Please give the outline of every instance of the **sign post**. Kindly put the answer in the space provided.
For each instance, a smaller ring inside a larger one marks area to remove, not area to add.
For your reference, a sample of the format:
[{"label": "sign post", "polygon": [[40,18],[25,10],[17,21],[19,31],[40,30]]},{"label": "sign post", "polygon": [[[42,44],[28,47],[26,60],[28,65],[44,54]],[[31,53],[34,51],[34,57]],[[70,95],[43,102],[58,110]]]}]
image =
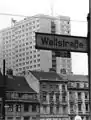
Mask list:
[{"label": "sign post", "polygon": [[87,38],[85,37],[72,36],[68,35],[60,35],[54,34],[40,33],[36,33],[36,46],[34,46],[38,49],[52,50],[61,51],[59,50],[63,51],[78,52],[82,52],[86,53],[88,49],[87,48]]},{"label": "sign post", "polygon": [[88,40],[88,70],[89,84],[89,114],[90,120],[91,120],[91,1],[89,0],[89,13],[87,18],[88,22],[88,32],[87,36]]}]

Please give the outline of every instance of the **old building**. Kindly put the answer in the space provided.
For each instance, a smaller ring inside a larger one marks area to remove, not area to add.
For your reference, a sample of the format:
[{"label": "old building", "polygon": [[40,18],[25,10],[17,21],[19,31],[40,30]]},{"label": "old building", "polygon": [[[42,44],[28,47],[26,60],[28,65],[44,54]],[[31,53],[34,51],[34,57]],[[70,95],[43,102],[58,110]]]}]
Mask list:
[{"label": "old building", "polygon": [[[6,77],[6,83],[5,87],[6,85],[5,96],[5,120],[31,120],[29,119],[34,120],[39,120],[39,102],[38,95],[29,85],[24,77],[20,76],[15,76],[9,75],[7,76]],[[2,99],[1,102],[2,104]],[[1,116],[2,118],[2,115]]]},{"label": "old building", "polygon": [[88,76],[82,75],[71,75],[67,77],[68,81],[68,85],[67,89],[68,87],[68,93],[69,103],[68,107],[69,105],[69,111],[68,111],[70,118],[70,120],[74,120],[74,118],[76,115],[80,115],[82,118],[82,120],[89,120],[89,95],[88,80]]},{"label": "old building", "polygon": [[[5,116],[6,120],[30,120],[35,119],[46,120],[50,119],[49,120],[55,119],[53,120],[74,120],[74,118],[76,115],[80,115],[82,119],[83,120],[89,120],[89,95],[88,80],[88,76],[82,75],[68,75],[56,74],[58,73],[52,71],[48,72],[38,71],[28,71],[20,74],[19,76],[15,76],[9,75],[6,77],[6,89],[5,108]],[[2,81],[0,81],[0,86],[1,88]],[[2,101],[2,99],[0,99],[1,103]],[[2,95],[1,92],[0,95]]]},{"label": "old building", "polygon": [[[54,72],[46,72],[40,71],[42,72],[36,71],[30,71],[25,73],[25,77],[32,88],[37,92],[39,92],[40,98],[40,120],[46,120],[48,119],[53,120],[51,119],[60,120],[68,120],[69,116],[68,115],[68,99],[67,84],[67,80],[65,80],[56,73]],[[32,78],[31,80],[29,79]]]}]

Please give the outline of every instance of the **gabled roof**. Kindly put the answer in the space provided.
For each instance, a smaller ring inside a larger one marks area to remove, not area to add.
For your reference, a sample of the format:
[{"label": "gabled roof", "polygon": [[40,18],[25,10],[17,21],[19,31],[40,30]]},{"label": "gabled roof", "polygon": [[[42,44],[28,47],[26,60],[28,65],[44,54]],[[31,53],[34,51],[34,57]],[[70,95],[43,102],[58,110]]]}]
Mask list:
[{"label": "gabled roof", "polygon": [[88,82],[88,76],[86,75],[67,75],[68,82],[69,81],[79,81],[80,82],[81,81]]},{"label": "gabled roof", "polygon": [[6,76],[6,91],[16,91],[25,92],[29,92],[36,93],[29,85],[26,80],[23,76],[14,76],[10,77]]},{"label": "gabled roof", "polygon": [[51,72],[37,71],[31,71],[32,74],[39,80],[43,80],[54,81],[58,81],[56,80],[60,81],[58,80],[63,80],[62,77],[61,77],[55,72]]}]

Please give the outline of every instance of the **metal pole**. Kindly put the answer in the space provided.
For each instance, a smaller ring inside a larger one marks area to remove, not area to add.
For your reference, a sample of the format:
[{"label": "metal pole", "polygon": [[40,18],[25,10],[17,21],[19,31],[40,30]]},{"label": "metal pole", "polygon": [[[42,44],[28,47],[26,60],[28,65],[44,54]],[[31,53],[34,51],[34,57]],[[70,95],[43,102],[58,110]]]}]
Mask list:
[{"label": "metal pole", "polygon": [[88,80],[89,86],[89,114],[90,120],[91,120],[91,46],[90,33],[90,13],[89,13],[87,18],[88,22],[88,33],[87,37],[88,47],[88,76],[89,80],[88,78],[89,82]]},{"label": "metal pole", "polygon": [[5,120],[5,58],[3,61],[3,90],[2,103],[2,116],[3,120]]}]

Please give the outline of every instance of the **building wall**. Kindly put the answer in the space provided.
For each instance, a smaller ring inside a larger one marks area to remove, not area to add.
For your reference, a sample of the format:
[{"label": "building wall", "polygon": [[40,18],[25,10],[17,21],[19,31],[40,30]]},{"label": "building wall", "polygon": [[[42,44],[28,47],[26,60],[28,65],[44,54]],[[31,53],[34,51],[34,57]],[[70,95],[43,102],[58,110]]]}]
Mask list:
[{"label": "building wall", "polygon": [[29,93],[29,92],[27,93],[14,91],[10,91],[6,93],[6,102],[5,107],[6,105],[5,110],[5,120],[36,120],[34,119],[39,120],[39,101],[38,103],[39,99],[36,97],[38,96],[34,93]]},{"label": "building wall", "polygon": [[[72,68],[71,61],[72,63],[71,58],[67,58],[63,57],[64,58],[60,57],[62,58],[57,57],[56,59],[57,63],[57,73],[63,73],[61,72],[64,68],[66,72],[66,74],[71,74],[72,70]],[[61,63],[62,63],[62,64],[61,65]]]},{"label": "building wall", "polygon": [[41,102],[40,107],[40,119],[41,119],[45,120],[50,118],[51,119],[55,119],[59,120],[59,119],[61,120],[66,119],[64,120],[68,119],[68,102],[67,89],[67,85],[64,85],[64,86],[62,89],[63,83],[59,82],[52,82],[54,81],[50,82],[52,81],[45,82],[41,81],[40,84],[40,104]]},{"label": "building wall", "polygon": [[[1,36],[0,39],[4,42],[2,43],[3,49],[3,50],[1,53],[3,52],[2,59],[6,58],[6,68],[12,68],[15,74],[16,73],[17,73],[28,70],[41,70],[48,71],[49,68],[52,67],[52,56],[49,51],[37,50],[35,48],[35,32],[51,33],[51,21],[54,21],[56,25],[56,33],[61,34],[70,34],[70,21],[68,25],[69,17],[62,17],[60,15],[60,19],[55,17],[52,17],[44,15],[37,15],[32,17],[26,18],[23,20],[15,23],[12,27],[8,28],[5,29],[0,31]],[[45,54],[46,57],[44,57],[44,55]],[[62,63],[60,64],[63,64],[63,60]],[[61,59],[60,57],[59,61]],[[48,52],[48,56],[47,54]],[[44,58],[43,60],[43,56]],[[65,59],[67,59],[66,57]],[[70,65],[71,67],[71,64]]]},{"label": "building wall", "polygon": [[82,80],[80,79],[79,81],[79,79],[71,81],[69,79],[68,86],[68,91],[69,105],[68,104],[69,108],[69,112],[70,120],[74,120],[74,118],[76,115],[80,115],[81,116],[83,120],[89,120],[89,98],[88,83],[88,79],[85,77],[83,77],[87,79]]}]

